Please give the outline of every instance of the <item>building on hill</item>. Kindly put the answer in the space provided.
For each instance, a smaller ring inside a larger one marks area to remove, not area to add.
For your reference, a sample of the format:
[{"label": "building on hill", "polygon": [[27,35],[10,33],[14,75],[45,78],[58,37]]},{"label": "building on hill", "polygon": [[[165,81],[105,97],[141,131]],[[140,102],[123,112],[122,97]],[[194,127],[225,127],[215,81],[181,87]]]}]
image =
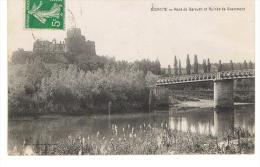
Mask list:
[{"label": "building on hill", "polygon": [[93,41],[87,40],[86,43],[86,52],[87,54],[92,56],[95,55],[96,55],[95,44],[95,42]]},{"label": "building on hill", "polygon": [[44,40],[46,41],[37,40],[34,42],[33,47],[33,52],[34,54],[38,54],[53,55],[53,54],[64,55],[65,51],[65,47],[64,42],[62,43],[63,42],[57,43],[55,38],[54,40],[53,38],[52,42],[48,41]]},{"label": "building on hill", "polygon": [[95,46],[95,42],[93,41],[85,40],[85,37],[81,34],[81,30],[78,28],[72,28],[67,31],[67,38],[65,38],[65,52],[72,55],[78,54],[82,54],[83,53],[87,55],[88,56],[94,56],[96,55]]},{"label": "building on hill", "polygon": [[95,43],[94,41],[87,40],[84,38],[86,37],[81,34],[81,30],[78,28],[72,28],[67,31],[67,36],[64,41],[57,42],[55,38],[51,41],[43,40],[36,40],[33,45],[33,51],[25,51],[22,49],[13,52],[12,59],[12,63],[17,64],[21,64],[33,62],[37,60],[38,61],[42,61],[48,63],[68,63],[72,60],[79,55],[88,56],[86,57],[92,56],[96,56]]},{"label": "building on hill", "polygon": [[36,40],[33,45],[33,57],[34,61],[40,61],[48,63],[66,63],[68,62],[65,57],[65,46],[64,42],[61,42],[57,43],[56,39],[53,39],[52,42],[45,40]]}]

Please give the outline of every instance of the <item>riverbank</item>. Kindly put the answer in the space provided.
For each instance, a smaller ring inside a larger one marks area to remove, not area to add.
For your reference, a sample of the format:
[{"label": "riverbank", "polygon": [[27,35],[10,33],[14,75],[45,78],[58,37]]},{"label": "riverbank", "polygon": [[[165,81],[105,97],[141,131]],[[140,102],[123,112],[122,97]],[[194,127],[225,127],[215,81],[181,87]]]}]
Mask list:
[{"label": "riverbank", "polygon": [[[198,108],[196,107],[203,108],[210,108],[214,107],[214,100],[199,99],[195,101],[179,101],[179,103],[175,105],[175,107],[184,108]],[[234,106],[243,105],[252,105],[255,103],[248,103],[236,102],[235,101]]]},{"label": "riverbank", "polygon": [[[254,106],[244,105],[235,107],[233,112],[212,112],[212,108],[202,108],[180,109],[179,112],[169,112],[169,110],[158,111],[150,113],[137,113],[111,114],[111,116],[99,114],[79,116],[49,115],[42,115],[36,119],[32,117],[17,118],[8,122],[8,146],[9,154],[20,155],[30,154],[43,155],[61,155],[88,154],[92,155],[143,154],[192,154],[237,153],[244,149],[241,153],[250,153],[254,152],[254,136],[255,132],[254,121]],[[239,135],[242,142],[238,142],[237,130],[241,130]],[[241,150],[238,143],[242,144],[246,147]],[[216,148],[220,149],[223,145],[222,151],[216,151]],[[232,150],[228,150],[231,146]]]},{"label": "riverbank", "polygon": [[242,133],[233,133],[221,139],[208,135],[200,135],[187,132],[180,132],[169,129],[168,124],[161,124],[161,128],[154,128],[149,124],[141,124],[138,130],[130,126],[125,129],[113,124],[111,137],[102,136],[98,130],[95,136],[68,136],[66,139],[60,140],[55,143],[36,143],[29,145],[25,141],[23,145],[17,146],[16,145],[9,151],[9,155],[116,155],[135,154],[139,155],[162,154],[242,154],[250,154],[254,153],[254,136],[242,136]]}]

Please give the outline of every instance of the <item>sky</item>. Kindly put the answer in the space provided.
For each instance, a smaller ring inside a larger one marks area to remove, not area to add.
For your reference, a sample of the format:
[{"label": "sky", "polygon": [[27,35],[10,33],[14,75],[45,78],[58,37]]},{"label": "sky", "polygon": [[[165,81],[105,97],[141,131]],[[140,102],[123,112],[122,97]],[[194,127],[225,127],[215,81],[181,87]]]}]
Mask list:
[{"label": "sky", "polygon": [[[114,57],[118,60],[125,60],[129,61],[140,60],[144,58],[148,58],[152,60],[159,59],[163,67],[172,66],[175,54],[179,58],[184,66],[187,54],[189,54],[192,62],[194,53],[198,55],[199,62],[208,58],[213,62],[217,62],[221,59],[223,63],[232,60],[235,62],[241,62],[245,60],[250,60],[254,61],[255,56],[254,49],[254,0],[159,0],[65,0],[66,6],[65,30],[29,29],[25,29],[25,7],[24,0],[8,0],[8,56],[10,57],[11,53],[18,48],[24,48],[24,50],[32,50],[34,40],[32,34],[38,39],[47,40],[51,41],[54,37],[57,41],[63,41],[66,35],[66,29],[70,28],[74,25],[70,11],[73,13],[77,27],[81,28],[83,34],[87,40],[95,41],[96,45],[96,51],[98,55],[105,55]],[[220,7],[245,8],[245,11],[215,11],[183,12],[178,11],[166,12],[159,11],[155,12],[151,11],[152,3],[154,7],[180,8],[189,7],[197,8]]]}]

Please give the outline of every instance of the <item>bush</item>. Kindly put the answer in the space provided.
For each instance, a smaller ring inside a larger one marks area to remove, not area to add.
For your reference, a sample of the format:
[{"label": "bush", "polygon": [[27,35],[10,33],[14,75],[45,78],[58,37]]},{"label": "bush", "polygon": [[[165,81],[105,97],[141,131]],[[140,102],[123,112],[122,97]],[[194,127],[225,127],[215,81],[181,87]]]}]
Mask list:
[{"label": "bush", "polygon": [[[103,69],[99,69],[95,71],[84,71],[79,67],[75,65],[69,65],[68,67],[51,69],[47,69],[44,64],[34,64],[26,66],[25,71],[26,76],[20,76],[20,79],[13,78],[14,82],[9,82],[11,88],[9,94],[9,106],[13,113],[19,112],[46,113],[54,112],[57,113],[80,113],[103,112],[107,112],[108,103],[112,101],[111,112],[129,112],[133,110],[144,110],[148,109],[149,91],[151,86],[155,84],[157,76],[149,72],[145,75],[144,71],[139,71],[133,67],[129,66],[119,69],[114,66],[107,65]],[[18,83],[19,87],[13,84],[22,81]]]}]

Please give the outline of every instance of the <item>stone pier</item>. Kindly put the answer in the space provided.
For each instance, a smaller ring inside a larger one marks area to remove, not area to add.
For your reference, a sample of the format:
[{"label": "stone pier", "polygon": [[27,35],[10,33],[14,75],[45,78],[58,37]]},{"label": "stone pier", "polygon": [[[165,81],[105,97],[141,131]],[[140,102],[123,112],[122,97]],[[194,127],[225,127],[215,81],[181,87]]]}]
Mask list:
[{"label": "stone pier", "polygon": [[233,93],[234,80],[230,79],[232,80],[218,80],[214,81],[214,107],[217,108],[228,108],[233,107],[234,104]]},{"label": "stone pier", "polygon": [[162,86],[158,86],[154,88],[153,93],[153,94],[155,98],[155,104],[156,102],[155,107],[158,108],[165,108],[167,107],[168,109],[169,105],[169,98],[170,92],[171,92],[169,88]]}]

